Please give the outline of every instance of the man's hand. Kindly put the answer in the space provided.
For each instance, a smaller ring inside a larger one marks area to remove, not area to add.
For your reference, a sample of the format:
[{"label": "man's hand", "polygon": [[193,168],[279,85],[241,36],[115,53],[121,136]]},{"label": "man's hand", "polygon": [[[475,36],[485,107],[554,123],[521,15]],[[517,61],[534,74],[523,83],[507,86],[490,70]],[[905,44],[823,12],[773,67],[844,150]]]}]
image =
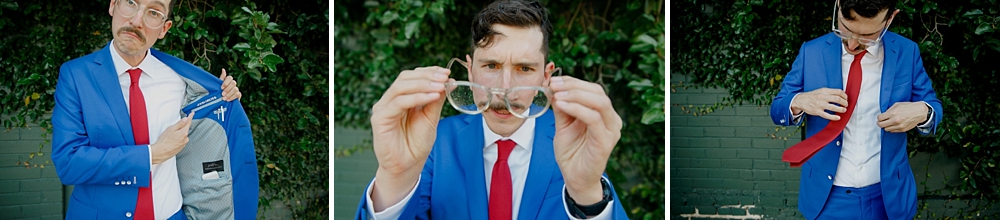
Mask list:
[{"label": "man's hand", "polygon": [[240,92],[236,82],[232,76],[227,76],[227,73],[225,69],[223,69],[219,79],[225,80],[222,85],[223,93],[223,100],[227,101],[231,101],[236,99],[240,99],[242,97],[242,93]]},{"label": "man's hand", "polygon": [[151,160],[153,164],[159,164],[173,157],[182,150],[189,141],[188,134],[191,122],[193,118],[193,112],[186,117],[174,124],[170,126],[164,131],[160,135],[156,143],[149,145],[152,156]]},{"label": "man's hand", "polygon": [[600,85],[584,81],[568,76],[551,77],[550,87],[555,94],[553,106],[555,118],[556,133],[553,142],[556,159],[564,178],[568,192],[575,201],[582,205],[594,204],[602,199],[603,193],[600,181],[610,155],[621,135],[620,131],[623,125],[622,120],[614,109],[608,96]]},{"label": "man's hand", "polygon": [[807,114],[818,116],[833,121],[837,121],[841,119],[839,115],[830,114],[824,111],[829,110],[838,113],[842,113],[846,112],[846,106],[848,105],[847,96],[843,90],[826,88],[822,88],[813,91],[802,93],[795,97],[790,106],[793,115],[796,115],[803,111]]},{"label": "man's hand", "polygon": [[401,201],[415,185],[435,140],[437,127],[445,97],[445,83],[449,81],[450,70],[439,67],[426,67],[401,72],[377,103],[372,108],[371,124],[373,135],[373,146],[379,166],[371,194],[374,210],[377,212]]},{"label": "man's hand", "polygon": [[877,117],[878,121],[877,125],[887,131],[896,133],[909,131],[921,123],[927,120],[927,114],[928,109],[927,105],[921,102],[900,102],[893,104],[888,110]]}]

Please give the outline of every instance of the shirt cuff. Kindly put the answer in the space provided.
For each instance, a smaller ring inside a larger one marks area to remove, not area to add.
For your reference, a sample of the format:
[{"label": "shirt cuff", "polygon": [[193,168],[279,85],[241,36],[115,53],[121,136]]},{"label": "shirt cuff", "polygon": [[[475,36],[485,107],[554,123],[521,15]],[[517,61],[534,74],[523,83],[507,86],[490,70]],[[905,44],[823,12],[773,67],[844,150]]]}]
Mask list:
[{"label": "shirt cuff", "polygon": [[412,196],[415,192],[419,185],[420,179],[422,177],[418,177],[417,182],[411,190],[404,199],[380,212],[374,212],[373,202],[371,196],[373,187],[375,182],[374,177],[369,186],[366,192],[366,197],[367,207],[369,219],[398,219],[400,216],[406,203],[410,200]]},{"label": "shirt cuff", "polygon": [[932,123],[935,113],[935,112],[932,106],[931,106],[927,103],[923,101],[919,101],[925,104],[928,108],[931,111],[930,116],[923,124],[919,124],[917,127],[918,131],[922,133],[929,133],[933,123]]},{"label": "shirt cuff", "polygon": [[[608,220],[612,219],[611,215],[612,209],[614,205],[615,200],[613,200],[608,202],[604,209],[601,212],[601,213],[591,218],[586,218],[589,219],[604,220]],[[567,195],[566,191],[567,189],[564,183],[563,191],[564,191],[563,195],[563,200],[562,204],[564,204],[564,210],[568,217],[573,220],[579,220],[579,218],[574,217],[570,212],[567,204],[565,195]],[[610,182],[609,180],[602,176],[603,180]]]},{"label": "shirt cuff", "polygon": [[[793,114],[792,119],[790,124],[794,125],[800,123],[803,115],[806,112],[802,111],[798,114]],[[791,100],[790,104],[791,103],[793,103],[795,98],[798,98],[796,97],[800,94],[795,94]],[[791,110],[791,106],[789,104],[789,113],[791,114],[794,112]]]}]

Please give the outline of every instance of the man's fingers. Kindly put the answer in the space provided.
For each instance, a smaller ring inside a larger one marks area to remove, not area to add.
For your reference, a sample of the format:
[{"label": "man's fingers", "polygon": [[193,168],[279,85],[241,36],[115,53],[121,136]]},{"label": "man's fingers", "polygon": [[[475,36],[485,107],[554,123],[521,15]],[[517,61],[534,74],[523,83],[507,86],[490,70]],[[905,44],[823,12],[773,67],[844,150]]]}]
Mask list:
[{"label": "man's fingers", "polygon": [[837,121],[841,119],[842,118],[838,115],[831,114],[824,112],[826,111],[822,111],[816,116],[819,116],[825,119],[832,121]]},{"label": "man's fingers", "polygon": [[843,113],[847,111],[848,110],[844,107],[832,104],[827,104],[826,108],[825,109],[839,113]]},{"label": "man's fingers", "polygon": [[583,90],[571,90],[567,91],[562,91],[554,93],[555,101],[563,101],[569,103],[575,103],[580,105],[585,108],[598,112],[600,117],[607,128],[616,128],[620,130],[620,118],[614,110],[611,103],[610,99],[602,93],[601,94],[597,94]]},{"label": "man's fingers", "polygon": [[425,67],[417,68],[413,70],[409,70],[403,71],[398,75],[395,81],[407,80],[416,79],[426,79],[435,81],[440,82],[446,82],[451,71],[447,69],[434,66],[436,67]]},{"label": "man's fingers", "polygon": [[390,87],[385,93],[386,96],[391,99],[395,99],[400,96],[417,93],[440,93],[445,90],[445,86],[444,82],[440,82],[423,79],[412,79],[410,80],[406,80],[398,81],[394,83]]},{"label": "man's fingers", "polygon": [[554,108],[570,117],[583,121],[589,128],[596,128],[599,130],[606,130],[607,128],[602,120],[599,112],[577,103],[562,101],[556,101],[553,105]]},{"label": "man's fingers", "polygon": [[413,94],[400,95],[390,100],[382,106],[379,112],[386,115],[400,115],[409,109],[433,103],[442,99],[441,93],[411,93]]}]

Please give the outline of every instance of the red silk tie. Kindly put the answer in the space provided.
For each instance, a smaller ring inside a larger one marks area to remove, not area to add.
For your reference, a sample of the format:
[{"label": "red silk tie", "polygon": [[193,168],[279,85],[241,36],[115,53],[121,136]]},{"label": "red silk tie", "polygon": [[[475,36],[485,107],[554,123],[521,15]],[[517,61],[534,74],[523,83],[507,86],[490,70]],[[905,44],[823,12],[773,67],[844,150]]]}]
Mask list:
[{"label": "red silk tie", "polygon": [[855,55],[854,59],[850,67],[846,92],[848,99],[848,104],[846,112],[838,114],[841,120],[835,121],[830,121],[822,130],[811,137],[785,150],[782,157],[782,161],[789,162],[791,167],[798,167],[805,163],[808,159],[838,136],[846,126],[854,111],[860,89],[862,78],[861,59],[868,51],[862,51],[862,53]]},{"label": "red silk tie", "polygon": [[515,142],[511,140],[501,140],[496,142],[498,146],[498,158],[494,165],[492,172],[489,200],[489,220],[507,220],[512,219],[512,182],[510,170],[507,162],[510,154],[515,146]]},{"label": "red silk tie", "polygon": [[[135,145],[145,145],[149,144],[149,128],[148,124],[146,106],[142,92],[139,86],[139,78],[142,72],[141,69],[135,68],[127,71],[130,75],[131,80],[129,96],[130,116]],[[153,206],[152,193],[152,182],[149,187],[140,187],[139,189],[134,219],[149,219],[151,220],[155,218]],[[152,180],[152,176],[150,172],[150,181]]]}]

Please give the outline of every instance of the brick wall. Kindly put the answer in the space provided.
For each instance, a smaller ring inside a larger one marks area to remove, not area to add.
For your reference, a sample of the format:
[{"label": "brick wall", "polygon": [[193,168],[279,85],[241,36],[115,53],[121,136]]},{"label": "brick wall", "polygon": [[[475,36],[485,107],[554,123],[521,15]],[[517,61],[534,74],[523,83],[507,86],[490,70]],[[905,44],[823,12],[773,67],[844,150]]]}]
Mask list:
[{"label": "brick wall", "polygon": [[[783,150],[799,141],[800,135],[793,132],[794,128],[780,129],[772,123],[769,116],[769,106],[746,105],[727,108],[704,115],[694,115],[691,107],[716,104],[728,95],[727,90],[706,88],[677,88],[670,93],[670,216],[675,219],[702,218],[758,219],[763,218],[802,218],[797,209],[797,204],[800,170],[779,161]],[[687,77],[675,74],[670,77],[671,84],[691,85]],[[771,137],[788,137],[787,141]]]},{"label": "brick wall", "polygon": [[[354,217],[357,207],[365,189],[374,177],[378,166],[377,160],[372,149],[367,149],[362,152],[348,156],[334,159],[334,172],[333,177],[334,181],[333,185],[334,189],[333,210],[332,219],[350,219]],[[334,136],[334,149],[344,149],[361,143],[366,139],[371,139],[372,131],[360,129],[349,129],[341,127],[335,127]]]},{"label": "brick wall", "polygon": [[[675,219],[797,219],[804,218],[797,209],[800,168],[790,168],[779,160],[783,150],[801,141],[801,133],[795,131],[795,127],[780,128],[772,123],[769,114],[770,106],[741,105],[703,115],[694,116],[692,108],[718,103],[729,94],[723,89],[676,86],[670,94],[670,218]],[[960,163],[959,158],[951,158],[942,153],[916,153],[910,160],[918,188],[918,219],[938,219],[948,216],[955,217],[966,216],[975,217],[975,205],[987,203],[967,197],[956,199],[924,194],[928,192],[942,191],[939,195],[951,195],[948,191],[941,190],[947,186],[956,186],[962,184],[959,174]],[[670,79],[672,85],[691,85],[689,77],[673,74]],[[981,211],[982,216],[1000,213],[1000,207],[987,207]],[[788,141],[771,138],[772,133],[776,137],[786,137]]]},{"label": "brick wall", "polygon": [[33,164],[42,164],[49,161],[44,168],[31,167],[30,169],[16,163],[29,160],[29,154],[39,152],[39,145],[45,142],[42,136],[43,132],[39,127],[32,125],[35,127],[14,129],[7,131],[0,130],[0,219],[63,219],[64,208],[63,204],[64,196],[64,189],[50,160],[51,144],[44,144],[41,150],[42,156],[36,156],[29,161]]}]

